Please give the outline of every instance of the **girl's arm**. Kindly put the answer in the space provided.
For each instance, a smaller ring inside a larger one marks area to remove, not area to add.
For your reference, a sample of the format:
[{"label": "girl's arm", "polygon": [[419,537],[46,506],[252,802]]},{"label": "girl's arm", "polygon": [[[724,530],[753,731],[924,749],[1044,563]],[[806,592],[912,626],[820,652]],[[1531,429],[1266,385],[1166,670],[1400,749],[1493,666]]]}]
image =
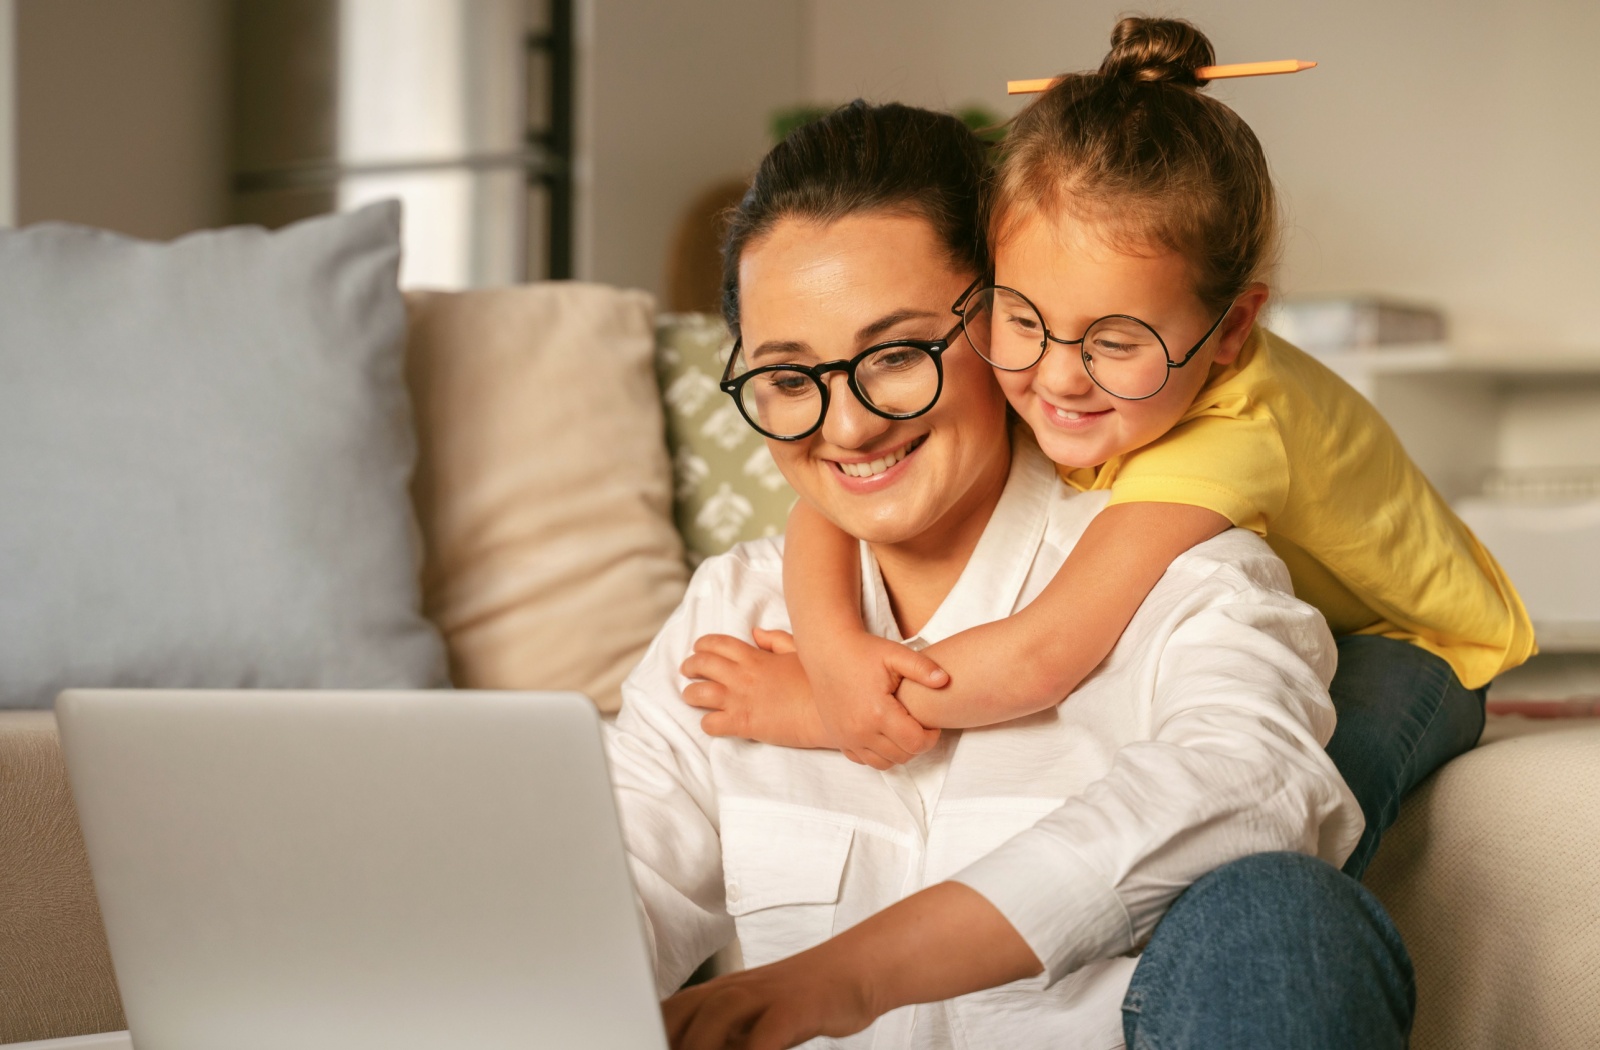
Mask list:
[{"label": "girl's arm", "polygon": [[774,964],[721,977],[675,994],[662,1007],[673,1050],[720,1050],[734,1046],[757,1050],[782,1050],[818,1036],[842,1037],[863,1030],[880,1015],[904,1005],[939,1001],[1039,974],[1044,967],[1023,938],[989,900],[961,883],[947,882],[931,886],[873,915],[831,940]]},{"label": "girl's arm", "polygon": [[790,651],[787,644],[754,647],[734,639],[702,639],[711,658],[684,664],[684,674],[707,682],[685,694],[692,704],[719,713],[705,724],[708,732],[801,747],[837,747],[855,760],[883,769],[923,751],[937,741],[937,728],[964,728],[998,723],[1051,707],[1063,700],[1109,653],[1147,595],[1177,555],[1231,527],[1225,516],[1185,504],[1131,503],[1109,507],[1095,517],[1054,579],[1032,603],[1011,617],[957,634],[919,653],[865,632],[859,614],[859,563],[856,543],[803,503],[792,512],[785,553],[785,591],[797,636],[810,625],[812,660],[802,669],[770,655]]},{"label": "girl's arm", "polygon": [[929,647],[926,651],[951,677],[944,687],[932,690],[907,677],[896,693],[905,710],[923,726],[962,728],[994,724],[1049,708],[1062,701],[1108,655],[1149,592],[1177,556],[1232,526],[1226,517],[1208,509],[1172,503],[1126,503],[1105,508],[1092,521],[1055,577],[1032,603],[1009,618],[970,629]]},{"label": "girl's arm", "polygon": [[784,593],[793,626],[794,638],[821,723],[836,747],[852,759],[884,770],[932,747],[940,735],[909,715],[894,693],[903,682],[918,681],[922,694],[933,694],[949,678],[930,658],[865,631],[860,612],[861,585],[859,543],[801,500],[790,513],[784,552]]}]

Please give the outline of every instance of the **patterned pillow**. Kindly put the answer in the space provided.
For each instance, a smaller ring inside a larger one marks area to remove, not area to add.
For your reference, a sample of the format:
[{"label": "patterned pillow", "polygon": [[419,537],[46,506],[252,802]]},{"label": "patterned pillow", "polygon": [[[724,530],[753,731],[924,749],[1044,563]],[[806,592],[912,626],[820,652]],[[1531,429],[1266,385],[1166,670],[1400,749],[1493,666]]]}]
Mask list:
[{"label": "patterned pillow", "polygon": [[675,516],[692,564],[741,542],[782,533],[796,495],[779,471],[760,435],[750,428],[731,399],[717,387],[733,342],[721,318],[707,314],[666,314],[658,317],[656,363],[666,411],[667,440],[675,474]]}]

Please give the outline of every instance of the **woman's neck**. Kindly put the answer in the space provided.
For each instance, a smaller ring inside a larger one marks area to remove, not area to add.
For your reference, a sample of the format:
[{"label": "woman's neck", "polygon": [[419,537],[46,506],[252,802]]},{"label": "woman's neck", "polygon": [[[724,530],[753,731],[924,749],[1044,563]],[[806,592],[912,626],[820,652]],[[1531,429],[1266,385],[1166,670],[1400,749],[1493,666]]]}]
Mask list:
[{"label": "woman's neck", "polygon": [[912,539],[894,544],[871,544],[871,548],[880,570],[901,636],[909,639],[919,633],[951,592],[970,559],[1005,489],[1010,470],[1011,452],[1008,440],[996,460],[938,523]]}]

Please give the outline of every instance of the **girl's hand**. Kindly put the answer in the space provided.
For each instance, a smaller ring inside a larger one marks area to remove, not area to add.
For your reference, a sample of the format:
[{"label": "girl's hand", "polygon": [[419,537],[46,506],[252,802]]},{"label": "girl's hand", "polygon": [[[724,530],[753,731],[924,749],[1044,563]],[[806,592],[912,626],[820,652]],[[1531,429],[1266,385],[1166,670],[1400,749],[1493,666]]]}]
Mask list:
[{"label": "girl's hand", "polygon": [[927,728],[910,715],[894,694],[906,678],[934,690],[949,683],[949,676],[932,659],[903,645],[862,631],[840,634],[829,647],[824,662],[811,661],[816,672],[812,694],[823,728],[833,742],[850,760],[882,770],[901,764],[935,746],[941,731]]},{"label": "girl's hand", "polygon": [[701,723],[705,732],[711,736],[735,737],[796,748],[824,748],[833,746],[817,714],[808,681],[787,632],[756,630],[753,635],[760,648],[728,635],[706,635],[696,641],[693,654],[680,665],[681,673],[695,681],[685,688],[683,696],[690,705],[708,711]]},{"label": "girl's hand", "polygon": [[881,1013],[871,1005],[869,984],[854,972],[855,968],[825,944],[767,966],[723,976],[675,994],[663,1004],[663,1014],[672,1050],[724,1050],[731,1047],[747,1050],[783,1050],[819,1036],[843,1037],[864,1030]]}]

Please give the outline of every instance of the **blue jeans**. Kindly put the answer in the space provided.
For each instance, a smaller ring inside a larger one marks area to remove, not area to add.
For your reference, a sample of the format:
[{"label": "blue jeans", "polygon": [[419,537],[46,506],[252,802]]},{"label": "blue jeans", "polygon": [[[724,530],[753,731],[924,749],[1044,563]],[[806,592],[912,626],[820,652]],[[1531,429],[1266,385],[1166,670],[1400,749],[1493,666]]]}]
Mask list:
[{"label": "blue jeans", "polygon": [[1136,968],[1123,1005],[1124,1033],[1128,1050],[1211,1050],[1217,1048],[1320,1050],[1384,1050],[1406,1046],[1415,1007],[1413,970],[1401,937],[1376,899],[1362,885],[1321,860],[1296,853],[1263,853],[1232,862],[1202,877],[1180,896],[1157,927]]},{"label": "blue jeans", "polygon": [[1359,880],[1375,853],[1383,833],[1395,822],[1402,800],[1416,785],[1449,760],[1475,746],[1484,726],[1486,688],[1467,690],[1444,659],[1403,641],[1374,636],[1348,636],[1338,639],[1338,666],[1330,688],[1337,715],[1336,730],[1326,749],[1358,801],[1366,820],[1366,829],[1343,870]]}]

